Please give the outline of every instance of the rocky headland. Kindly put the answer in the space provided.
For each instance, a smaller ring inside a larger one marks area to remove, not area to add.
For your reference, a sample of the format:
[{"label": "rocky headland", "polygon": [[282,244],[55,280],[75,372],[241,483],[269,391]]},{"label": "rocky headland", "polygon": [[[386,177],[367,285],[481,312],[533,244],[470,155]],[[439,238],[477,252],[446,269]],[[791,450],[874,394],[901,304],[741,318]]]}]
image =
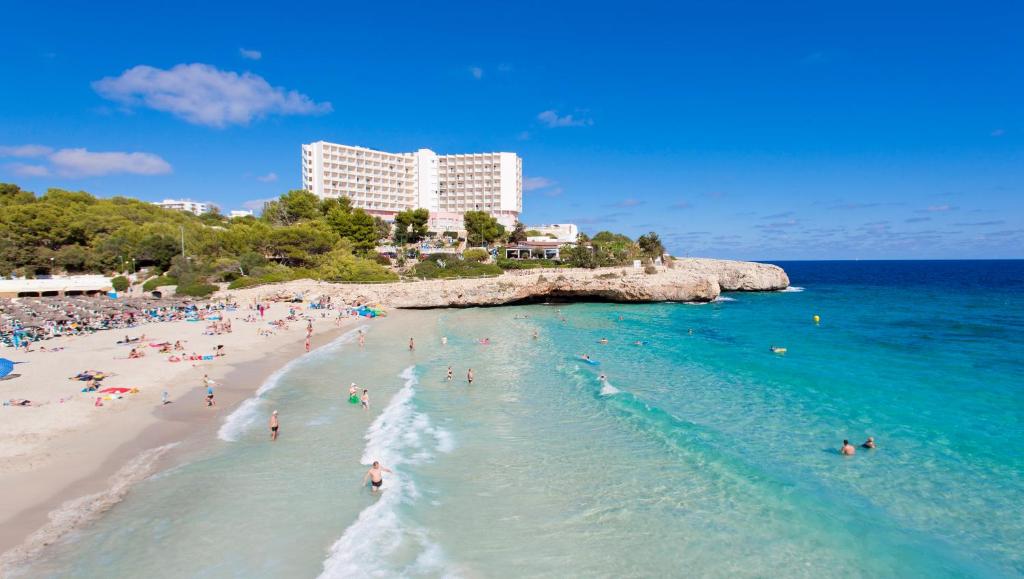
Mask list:
[{"label": "rocky headland", "polygon": [[385,307],[414,309],[427,308],[494,306],[550,300],[592,300],[642,303],[672,301],[689,302],[709,302],[718,297],[722,291],[776,291],[789,287],[789,278],[782,268],[768,264],[722,260],[689,258],[674,260],[669,267],[659,267],[652,273],[630,268],[512,270],[494,278],[446,279],[384,283],[338,283],[304,280],[220,292],[217,297],[233,296],[237,300],[246,301],[274,296],[287,297],[300,293],[310,297],[326,295],[348,303],[379,304]]}]

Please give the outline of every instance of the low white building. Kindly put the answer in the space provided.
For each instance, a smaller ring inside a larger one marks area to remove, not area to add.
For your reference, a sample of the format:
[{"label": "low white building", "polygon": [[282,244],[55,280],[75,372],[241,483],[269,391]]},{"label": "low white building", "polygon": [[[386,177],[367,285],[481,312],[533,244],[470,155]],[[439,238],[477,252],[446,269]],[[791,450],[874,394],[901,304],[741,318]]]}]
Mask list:
[{"label": "low white building", "polygon": [[165,209],[180,211],[190,212],[196,215],[201,215],[210,212],[215,206],[211,204],[191,201],[192,200],[182,200],[166,199],[160,202],[154,202],[152,203]]},{"label": "low white building", "polygon": [[113,290],[111,279],[105,276],[97,275],[78,275],[74,276],[57,277],[42,279],[0,279],[0,298],[62,296],[69,295],[92,295],[106,293]]},{"label": "low white building", "polygon": [[237,218],[250,217],[254,216],[254,212],[251,210],[232,210],[229,214],[229,218]]},{"label": "low white building", "polygon": [[547,225],[537,225],[524,227],[528,231],[535,231],[540,233],[540,235],[528,236],[528,241],[535,242],[557,241],[563,243],[576,243],[579,233],[577,225],[573,224],[549,224]]}]

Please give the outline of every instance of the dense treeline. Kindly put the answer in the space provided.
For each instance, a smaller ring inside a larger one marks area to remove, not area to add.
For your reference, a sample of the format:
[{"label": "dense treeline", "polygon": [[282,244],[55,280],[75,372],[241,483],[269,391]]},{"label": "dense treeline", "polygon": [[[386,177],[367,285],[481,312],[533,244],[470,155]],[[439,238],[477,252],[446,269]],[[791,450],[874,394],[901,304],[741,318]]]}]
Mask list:
[{"label": "dense treeline", "polygon": [[[145,268],[178,286],[178,292],[201,296],[215,290],[210,282],[230,282],[232,287],[302,278],[344,281],[384,281],[398,278],[387,266],[391,262],[373,251],[386,239],[401,247],[427,238],[429,214],[424,208],[398,213],[393,226],[351,205],[346,197],[322,200],[305,190],[291,190],[265,206],[261,216],[228,219],[216,212],[198,216],[123,197],[100,199],[87,193],[52,189],[39,196],[11,184],[0,184],[0,275],[36,276],[53,272],[112,274]],[[665,252],[657,235],[652,232],[634,241],[625,235],[603,231],[590,238],[582,234],[576,246],[562,248],[562,265],[572,267],[619,266],[640,258],[653,258]],[[469,246],[483,246],[524,241],[528,233],[520,223],[509,233],[487,212],[471,211],[465,213],[464,224]],[[450,277],[491,274],[499,268],[481,263],[455,263],[450,259],[441,258],[414,267],[411,274],[424,277]],[[544,260],[528,263],[499,259],[498,265],[506,268],[551,265]],[[398,263],[405,262],[405,251],[398,252]],[[478,250],[487,262],[488,253]]]},{"label": "dense treeline", "polygon": [[285,280],[299,276],[343,280],[386,280],[396,276],[370,258],[377,241],[388,235],[389,225],[361,210],[351,208],[346,199],[322,201],[306,191],[292,191],[269,203],[261,218],[227,219],[215,212],[201,216],[163,209],[145,202],[122,197],[99,199],[87,193],[50,189],[40,197],[9,184],[0,184],[0,274],[34,276],[56,270],[72,273],[113,273],[132,269],[146,267],[167,273],[185,287],[211,281],[233,281],[244,277],[249,284],[262,279]]}]

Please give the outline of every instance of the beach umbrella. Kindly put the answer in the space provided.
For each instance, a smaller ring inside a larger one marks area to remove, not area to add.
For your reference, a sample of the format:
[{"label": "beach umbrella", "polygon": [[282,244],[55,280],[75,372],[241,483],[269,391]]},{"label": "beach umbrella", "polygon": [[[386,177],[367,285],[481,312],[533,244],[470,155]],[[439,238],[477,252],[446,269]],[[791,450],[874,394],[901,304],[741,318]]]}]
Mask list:
[{"label": "beach umbrella", "polygon": [[0,358],[0,378],[6,377],[8,375],[13,371],[14,367],[14,362],[8,359],[4,358]]}]

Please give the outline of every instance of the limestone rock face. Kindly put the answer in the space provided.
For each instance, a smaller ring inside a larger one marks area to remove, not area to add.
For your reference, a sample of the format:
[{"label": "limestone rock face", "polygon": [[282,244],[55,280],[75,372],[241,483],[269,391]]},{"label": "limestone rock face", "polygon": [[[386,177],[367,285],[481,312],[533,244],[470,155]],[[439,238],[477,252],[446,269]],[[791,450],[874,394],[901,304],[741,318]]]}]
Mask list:
[{"label": "limestone rock face", "polygon": [[275,295],[290,296],[300,291],[309,297],[329,295],[348,303],[378,304],[393,308],[425,308],[491,306],[550,299],[587,300],[604,300],[618,302],[654,302],[675,301],[707,302],[715,299],[723,291],[767,291],[783,289],[790,285],[785,272],[776,266],[755,263],[702,259],[683,259],[652,274],[629,268],[514,270],[493,278],[418,281],[377,284],[358,284],[299,281],[221,292],[221,297],[231,293],[236,299],[247,300]]},{"label": "limestone rock face", "polygon": [[789,277],[781,267],[775,265],[749,262],[694,258],[675,259],[670,267],[687,271],[715,276],[722,291],[772,291],[781,290],[789,287]]}]

